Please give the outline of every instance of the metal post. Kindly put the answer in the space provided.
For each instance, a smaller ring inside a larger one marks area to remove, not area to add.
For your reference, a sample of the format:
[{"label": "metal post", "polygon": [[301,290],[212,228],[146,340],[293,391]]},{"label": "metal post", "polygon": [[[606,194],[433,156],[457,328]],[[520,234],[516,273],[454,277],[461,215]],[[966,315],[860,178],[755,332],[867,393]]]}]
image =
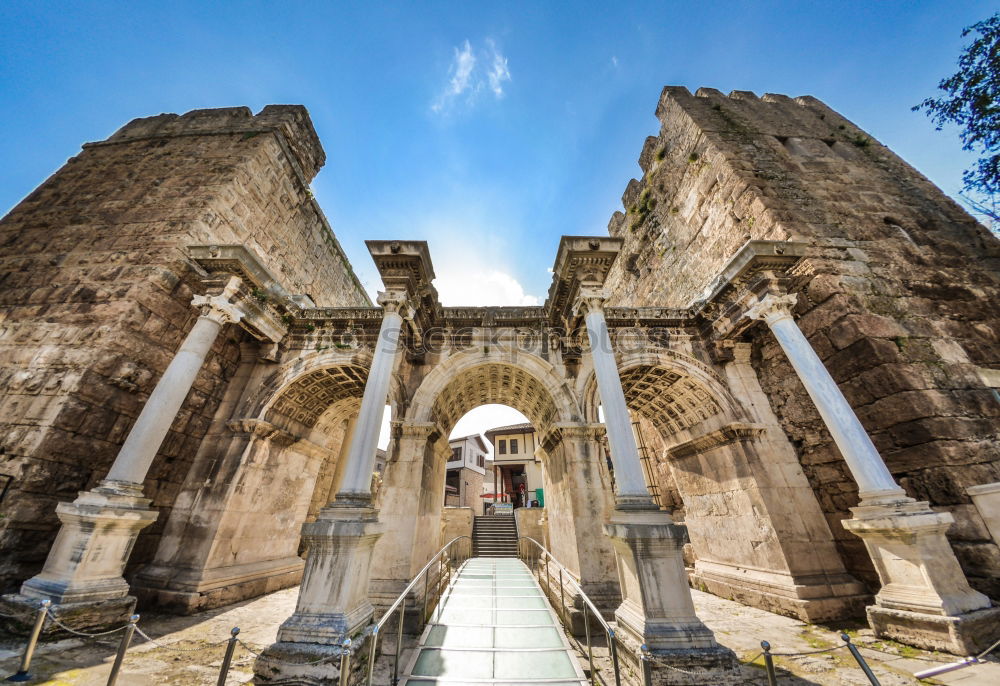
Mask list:
[{"label": "metal post", "polygon": [[38,639],[45,623],[51,601],[47,599],[43,599],[40,603],[33,628],[24,650],[18,672],[6,679],[9,682],[23,682],[31,680],[32,676],[29,672],[30,665],[36,648]]},{"label": "metal post", "polygon": [[405,598],[400,605],[398,630],[397,635],[397,641],[395,649],[395,654],[392,672],[392,678],[391,682],[392,686],[396,686],[398,679],[398,667],[401,651],[403,632],[403,626],[405,618],[405,605],[406,603]]},{"label": "metal post", "polygon": [[549,575],[549,556],[546,556],[545,563],[546,592],[546,594],[551,600],[551,579]]},{"label": "metal post", "polygon": [[594,667],[592,645],[589,621],[589,608],[585,606],[584,609],[584,615],[585,633],[587,645],[588,658],[590,674],[590,680],[592,685],[596,685],[596,677]]},{"label": "metal post", "polygon": [[428,620],[428,594],[429,570],[425,570],[424,575],[424,583],[423,608],[421,618],[421,625],[425,626]]},{"label": "metal post", "polygon": [[562,566],[559,570],[559,585],[561,604],[563,612],[563,622],[565,623],[568,621],[566,604],[564,595],[563,574]]},{"label": "metal post", "polygon": [[761,641],[760,645],[763,651],[763,655],[765,663],[765,667],[767,676],[768,686],[777,686],[775,670],[773,661],[773,657],[770,652],[770,645],[768,641]]},{"label": "metal post", "polygon": [[106,686],[115,686],[125,655],[135,631],[135,626],[141,617],[137,614],[130,616],[119,645],[118,649]]},{"label": "metal post", "polygon": [[616,686],[621,686],[620,667],[614,630],[609,629],[608,634],[609,650],[611,654]]},{"label": "metal post", "polygon": [[378,630],[378,626],[374,625],[372,630],[371,637],[371,641],[366,686],[372,686],[374,668],[377,650]]},{"label": "metal post", "polygon": [[238,635],[240,631],[239,627],[234,627],[231,631],[231,637],[228,642],[217,683],[217,686],[225,686],[232,660],[235,648],[238,641]]},{"label": "metal post", "polygon": [[640,645],[640,659],[642,670],[643,682],[643,686],[651,686],[652,677],[651,674],[649,647],[645,644]]},{"label": "metal post", "polygon": [[851,641],[850,636],[843,632],[840,637],[844,640],[852,654],[871,684],[874,686],[880,686],[880,683],[855,645]]},{"label": "metal post", "polygon": [[339,686],[349,686],[350,682],[350,666],[351,648],[352,642],[350,638],[345,638],[341,644],[342,651],[340,665],[340,673]]}]

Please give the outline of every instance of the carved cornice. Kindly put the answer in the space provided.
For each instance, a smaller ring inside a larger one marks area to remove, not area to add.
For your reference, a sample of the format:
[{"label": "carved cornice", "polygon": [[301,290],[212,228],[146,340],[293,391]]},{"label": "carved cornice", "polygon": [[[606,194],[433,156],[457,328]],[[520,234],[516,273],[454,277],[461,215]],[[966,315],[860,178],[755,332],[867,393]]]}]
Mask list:
[{"label": "carved cornice", "polygon": [[544,307],[551,322],[558,325],[566,325],[573,316],[572,310],[579,293],[579,289],[582,284],[597,287],[603,286],[607,276],[621,249],[622,239],[603,236],[597,237],[562,236],[553,268],[553,281]]},{"label": "carved cornice", "polygon": [[766,429],[760,425],[741,423],[732,423],[714,431],[703,435],[667,449],[667,454],[670,459],[680,459],[704,453],[717,448],[739,442],[748,442],[756,440]]},{"label": "carved cornice", "polygon": [[239,278],[242,285],[238,300],[242,317],[238,321],[243,328],[259,340],[277,343],[285,337],[288,329],[288,321],[303,308],[313,307],[313,303],[308,296],[289,294],[252,252],[242,245],[203,245],[199,246],[188,246],[187,250],[192,260],[208,273],[207,282],[210,289],[213,282],[234,276]]},{"label": "carved cornice", "polygon": [[689,309],[694,312],[702,322],[703,334],[714,338],[731,338],[738,335],[750,325],[743,316],[746,303],[752,296],[768,292],[785,292],[793,272],[801,271],[808,246],[804,243],[787,241],[763,241],[751,240],[745,244],[712,281],[702,297],[691,303]]}]

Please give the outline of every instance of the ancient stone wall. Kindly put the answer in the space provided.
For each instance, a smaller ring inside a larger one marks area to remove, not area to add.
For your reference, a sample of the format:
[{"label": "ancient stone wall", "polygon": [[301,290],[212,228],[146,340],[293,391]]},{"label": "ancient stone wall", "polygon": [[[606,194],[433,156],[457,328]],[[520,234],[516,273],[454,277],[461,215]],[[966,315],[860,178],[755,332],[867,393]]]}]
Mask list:
[{"label": "ancient stone wall", "polygon": [[[734,92],[728,96],[703,88],[693,97],[685,88],[667,87],[656,110],[662,126],[658,136],[648,138],[640,157],[643,179],[630,182],[622,199],[627,212],[614,214],[608,231],[626,242],[608,281],[616,305],[686,306],[702,297],[722,267],[748,239],[795,240],[810,244],[807,261],[792,289],[798,294],[797,321],[859,415],[889,467],[910,495],[955,514],[950,540],[973,585],[1000,598],[1000,555],[964,490],[1000,478],[999,404],[977,369],[1000,367],[1000,242],[931,183],[875,139],[814,98]],[[839,525],[858,501],[855,484],[808,396],[770,333],[760,325],[747,334],[753,345],[753,366],[825,512],[850,572],[871,582],[876,581],[862,543]]]},{"label": "ancient stone wall", "polygon": [[[271,105],[255,116],[246,108],[204,110],[134,120],[105,141],[89,144],[0,221],[0,473],[15,477],[0,512],[0,590],[11,590],[41,567],[57,527],[54,506],[102,479],[143,404],[197,315],[189,303],[200,288],[199,270],[185,255],[187,245],[242,244],[252,250],[290,294],[308,294],[319,306],[363,305],[369,302],[307,186],[326,158],[304,107]],[[150,559],[173,501],[240,356],[240,343],[248,336],[232,325],[225,327],[149,473],[144,490],[161,513],[158,522],[144,532],[130,561],[134,567]]]}]

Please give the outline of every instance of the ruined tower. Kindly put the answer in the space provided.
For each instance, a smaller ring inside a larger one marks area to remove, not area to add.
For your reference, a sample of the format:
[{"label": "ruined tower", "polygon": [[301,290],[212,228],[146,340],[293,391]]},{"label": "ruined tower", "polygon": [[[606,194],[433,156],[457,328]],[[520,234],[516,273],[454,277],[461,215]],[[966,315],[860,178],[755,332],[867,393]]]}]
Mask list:
[{"label": "ruined tower", "polygon": [[[1000,599],[1000,552],[965,489],[1000,480],[1000,403],[995,389],[1000,356],[1000,242],[922,175],[864,131],[815,98],[733,91],[729,96],[705,87],[693,95],[684,87],[666,87],[657,108],[661,131],[646,140],[639,161],[644,176],[629,183],[622,199],[626,212],[613,215],[608,231],[625,242],[608,282],[615,305],[689,307],[712,296],[711,280],[747,240],[800,241],[810,246],[788,289],[797,292],[796,320],[856,411],[894,476],[910,495],[956,517],[948,537],[973,586]],[[742,343],[719,345],[705,352],[718,361],[748,354],[768,400],[792,444],[828,521],[850,573],[878,586],[862,542],[840,525],[857,503],[857,490],[839,453],[778,344],[764,326],[745,331]],[[663,493],[675,493],[675,481],[692,477],[665,458],[659,465]]]},{"label": "ruined tower", "polygon": [[[89,144],[0,221],[0,474],[11,477],[0,527],[0,590],[8,591],[40,569],[59,525],[54,507],[102,479],[147,397],[197,315],[190,303],[205,273],[186,250],[189,245],[246,245],[276,278],[271,291],[303,295],[319,306],[370,304],[308,186],[326,159],[304,107],[271,105],[255,115],[245,106],[134,119],[105,141]],[[133,566],[149,562],[196,451],[206,435],[221,398],[243,360],[262,354],[253,336],[232,327],[217,342],[157,456],[144,487],[159,515],[158,521],[143,532],[130,561]],[[275,293],[252,293],[262,303]]]}]

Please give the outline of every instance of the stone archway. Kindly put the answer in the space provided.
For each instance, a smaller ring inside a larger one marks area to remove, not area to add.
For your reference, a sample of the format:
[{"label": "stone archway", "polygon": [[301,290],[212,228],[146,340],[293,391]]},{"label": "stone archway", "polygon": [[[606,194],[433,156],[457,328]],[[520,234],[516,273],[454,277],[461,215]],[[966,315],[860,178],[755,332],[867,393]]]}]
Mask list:
[{"label": "stone archway", "polygon": [[178,496],[154,560],[137,578],[137,591],[183,613],[217,606],[297,584],[303,571],[299,533],[302,523],[315,519],[319,510],[333,498],[349,437],[349,427],[358,410],[371,358],[370,350],[348,350],[324,351],[296,358],[275,368],[256,366],[231,393],[202,446]]},{"label": "stone archway", "polygon": [[[619,364],[626,401],[647,446],[652,473],[662,494],[679,498],[696,560],[690,577],[694,586],[761,608],[810,621],[826,621],[858,611],[867,597],[863,586],[846,573],[834,545],[832,534],[791,446],[763,398],[748,359],[739,354],[723,366],[722,375],[684,352],[664,348],[622,353]],[[584,383],[585,413],[596,418],[599,397],[592,373]]]},{"label": "stone archway", "polygon": [[592,533],[607,520],[609,484],[600,469],[600,429],[583,424],[576,395],[554,365],[535,354],[495,345],[488,353],[465,351],[452,353],[437,362],[418,386],[406,415],[396,424],[379,505],[379,517],[386,530],[374,551],[371,596],[376,606],[391,602],[436,549],[436,537],[427,537],[426,532],[439,530],[445,465],[449,453],[446,439],[457,420],[470,410],[485,404],[504,404],[521,411],[532,423],[539,438],[553,553],[582,579],[585,589],[610,612],[619,599],[611,545],[602,537],[595,540]]}]

